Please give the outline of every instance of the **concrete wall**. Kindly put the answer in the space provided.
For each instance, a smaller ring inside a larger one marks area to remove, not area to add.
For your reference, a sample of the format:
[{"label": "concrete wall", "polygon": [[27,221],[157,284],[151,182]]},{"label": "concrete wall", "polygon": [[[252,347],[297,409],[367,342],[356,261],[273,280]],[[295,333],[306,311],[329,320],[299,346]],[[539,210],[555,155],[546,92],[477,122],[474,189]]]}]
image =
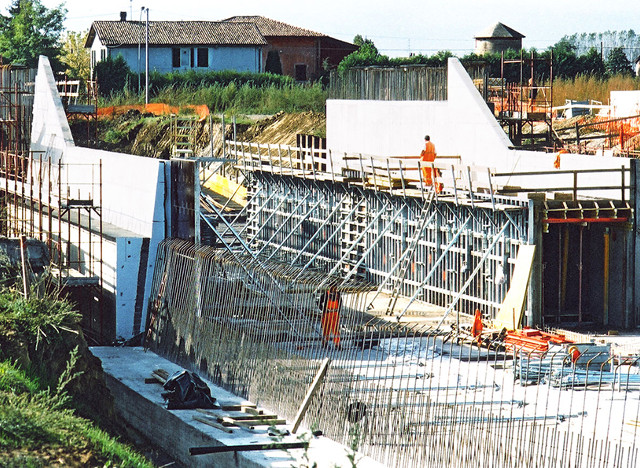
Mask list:
[{"label": "concrete wall", "polygon": [[610,102],[612,110],[612,117],[616,118],[620,117],[635,116],[640,115],[640,90],[636,90],[632,91],[610,91]]},{"label": "concrete wall", "polygon": [[494,38],[489,39],[476,39],[474,53],[481,55],[489,52],[494,53],[506,51],[510,49],[514,50],[518,50],[522,49],[522,39],[510,39],[506,38],[502,39]]},{"label": "concrete wall", "polygon": [[[448,101],[383,101],[327,100],[327,147],[334,154],[335,166],[339,168],[339,160],[344,153],[380,156],[419,155],[424,145],[424,135],[429,133],[439,155],[461,155],[461,165],[485,166],[506,173],[529,171],[553,171],[556,154],[510,149],[512,144],[479,94],[468,75],[457,59],[448,59]],[[561,170],[580,169],[618,169],[629,166],[629,158],[605,156],[590,156],[567,154],[561,156]],[[559,175],[548,177],[514,177],[492,181],[496,184],[536,188],[552,186],[573,186],[573,175]],[[582,186],[620,185],[620,173],[611,174],[580,175],[579,182]],[[620,198],[620,190],[599,193],[598,195]]]},{"label": "concrete wall", "polygon": [[65,149],[74,146],[72,135],[50,66],[48,58],[44,56],[40,56],[37,75],[36,74],[33,114],[33,119],[30,150],[36,152],[40,151],[45,152],[53,158],[53,163],[57,162]]},{"label": "concrete wall", "polygon": [[[113,293],[115,308],[115,322],[116,338],[129,338],[139,332],[140,322],[144,323],[157,246],[165,236],[167,220],[165,216],[164,201],[168,183],[168,168],[163,160],[110,152],[75,146],[55,85],[48,60],[41,57],[36,83],[34,106],[34,122],[32,134],[32,149],[48,150],[53,163],[62,162],[61,186],[70,188],[70,198],[93,199],[95,205],[101,207],[103,227],[107,239],[103,244],[103,277],[106,293]],[[72,243],[83,236],[73,228],[68,238]],[[102,182],[100,191],[99,176],[102,167]],[[93,225],[93,230],[98,229],[97,220]],[[57,196],[57,187],[51,190]],[[54,142],[50,150],[48,142]]]}]

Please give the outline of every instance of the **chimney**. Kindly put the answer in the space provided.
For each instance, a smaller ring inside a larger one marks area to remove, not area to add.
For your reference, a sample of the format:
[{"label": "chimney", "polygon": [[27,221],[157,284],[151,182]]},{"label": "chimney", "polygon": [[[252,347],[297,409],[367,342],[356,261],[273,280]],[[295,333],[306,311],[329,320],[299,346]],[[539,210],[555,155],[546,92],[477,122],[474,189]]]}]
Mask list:
[{"label": "chimney", "polygon": [[126,11],[121,11],[120,14],[120,21],[126,21],[127,19],[127,15]]}]

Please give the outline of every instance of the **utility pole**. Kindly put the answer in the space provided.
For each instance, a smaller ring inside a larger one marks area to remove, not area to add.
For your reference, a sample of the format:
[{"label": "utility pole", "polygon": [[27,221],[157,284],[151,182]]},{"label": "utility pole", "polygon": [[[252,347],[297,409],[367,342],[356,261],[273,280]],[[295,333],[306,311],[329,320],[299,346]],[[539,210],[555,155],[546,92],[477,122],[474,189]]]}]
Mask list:
[{"label": "utility pole", "polygon": [[146,31],[145,52],[145,105],[149,104],[149,9],[147,6],[146,11]]},{"label": "utility pole", "polygon": [[[141,59],[141,49],[142,27],[142,15],[145,8],[143,5],[140,10],[139,20],[139,24],[140,28],[138,36],[138,58],[137,65],[138,85],[137,92],[140,93],[141,89],[141,69],[140,65]],[[133,21],[133,16],[132,19]]]}]

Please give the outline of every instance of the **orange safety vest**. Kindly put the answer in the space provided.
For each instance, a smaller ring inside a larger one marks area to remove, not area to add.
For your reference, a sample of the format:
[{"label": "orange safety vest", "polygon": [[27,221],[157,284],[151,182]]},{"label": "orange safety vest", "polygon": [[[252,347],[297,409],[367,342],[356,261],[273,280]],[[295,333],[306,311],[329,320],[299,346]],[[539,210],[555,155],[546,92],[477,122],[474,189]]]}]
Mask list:
[{"label": "orange safety vest", "polygon": [[436,151],[435,146],[432,141],[427,141],[425,145],[425,149],[422,151],[421,156],[422,161],[431,162],[435,161],[436,155]]},{"label": "orange safety vest", "polygon": [[339,309],[339,301],[337,297],[333,299],[329,297],[327,301],[326,311],[329,312],[337,312]]},{"label": "orange safety vest", "polygon": [[482,319],[482,315],[478,308],[477,310],[476,308],[474,320],[471,330],[471,332],[473,337],[478,337],[482,332],[483,328]]}]

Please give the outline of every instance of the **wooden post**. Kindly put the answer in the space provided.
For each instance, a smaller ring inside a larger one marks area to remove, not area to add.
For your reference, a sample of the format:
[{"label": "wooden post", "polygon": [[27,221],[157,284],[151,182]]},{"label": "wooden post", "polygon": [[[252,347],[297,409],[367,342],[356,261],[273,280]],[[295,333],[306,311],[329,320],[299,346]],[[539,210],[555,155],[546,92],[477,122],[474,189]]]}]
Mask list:
[{"label": "wooden post", "polygon": [[296,433],[304,417],[313,397],[317,391],[327,372],[328,367],[331,362],[331,358],[325,358],[322,363],[312,383],[311,384],[294,420],[294,424],[292,429],[292,433]]}]

